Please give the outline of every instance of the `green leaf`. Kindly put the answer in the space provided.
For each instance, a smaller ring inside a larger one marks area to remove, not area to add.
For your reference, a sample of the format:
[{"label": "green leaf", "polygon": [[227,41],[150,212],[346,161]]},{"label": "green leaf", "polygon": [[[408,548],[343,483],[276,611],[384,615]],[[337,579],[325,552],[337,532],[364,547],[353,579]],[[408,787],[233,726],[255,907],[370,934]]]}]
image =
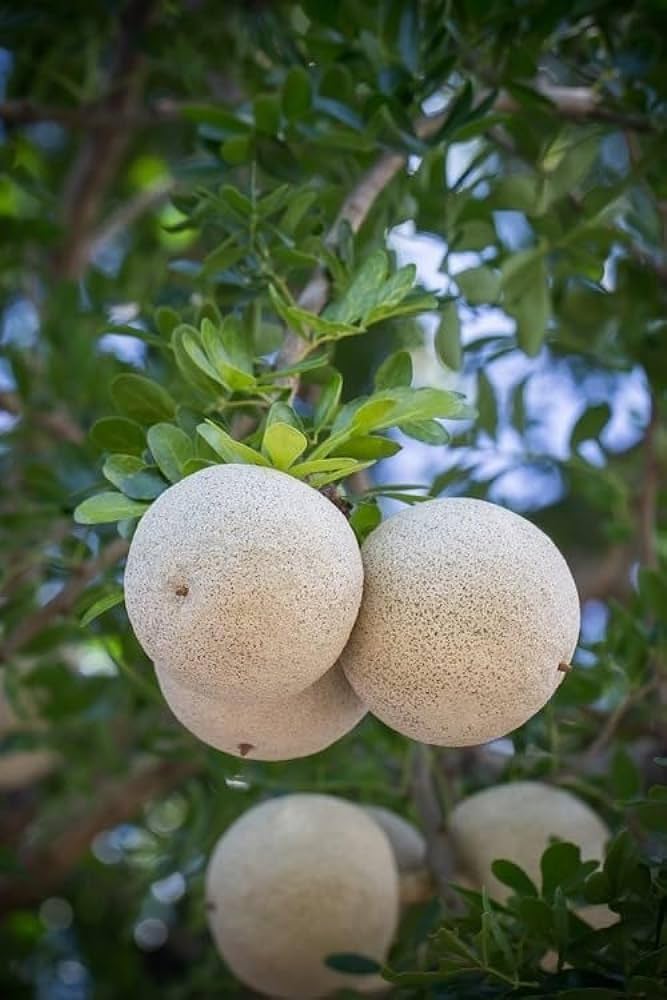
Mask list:
[{"label": "green leaf", "polygon": [[204,319],[201,324],[202,345],[207,356],[219,378],[230,390],[243,392],[253,389],[257,383],[255,377],[247,371],[248,359],[243,347],[240,326],[228,318],[220,330],[208,319]]},{"label": "green leaf", "polygon": [[[178,338],[178,344],[192,365],[201,373],[207,377],[206,385],[209,386],[211,382],[226,388],[226,384],[222,376],[211,362],[200,340],[199,334],[194,328],[181,326],[174,333],[174,339]],[[178,354],[176,354],[177,359],[178,363]]]},{"label": "green leaf", "polygon": [[118,489],[123,490],[123,483],[130,476],[140,471],[145,468],[145,464],[143,460],[136,456],[120,454],[109,456],[104,463],[102,470],[104,477],[113,485]]},{"label": "green leaf", "polygon": [[[544,339],[551,311],[551,303],[544,257],[540,257],[519,272],[515,272],[510,287],[505,283],[504,290],[505,294],[504,305],[507,312],[516,319],[517,326],[517,338],[519,345],[529,357],[536,356]],[[519,275],[521,279],[520,291],[516,291]]]},{"label": "green leaf", "polygon": [[185,464],[183,470],[183,477],[186,477],[211,466],[218,463],[197,457],[188,460]]},{"label": "green leaf", "polygon": [[267,414],[265,427],[267,428],[273,424],[281,422],[289,425],[302,431],[302,421],[294,409],[288,404],[281,401],[277,401],[272,404]]},{"label": "green leaf", "polygon": [[552,910],[544,900],[525,895],[520,898],[519,911],[524,924],[529,927],[534,935],[552,941],[554,926]]},{"label": "green leaf", "polygon": [[464,270],[454,275],[454,279],[461,293],[471,305],[493,304],[499,299],[501,288],[501,277],[499,273],[486,266],[480,266]]},{"label": "green leaf", "polygon": [[375,303],[371,309],[364,318],[366,324],[370,325],[386,317],[394,314],[394,309],[403,302],[412,289],[416,278],[416,267],[412,263],[401,268],[394,274],[390,276],[378,290],[375,296]]},{"label": "green leaf", "polygon": [[126,454],[141,455],[145,447],[145,433],[139,423],[122,417],[104,417],[94,423],[90,432],[90,438],[99,449],[111,452],[121,452]]},{"label": "green leaf", "polygon": [[614,795],[619,799],[631,799],[639,794],[641,787],[641,778],[637,766],[630,755],[624,747],[618,746],[614,752],[611,764],[610,781]]},{"label": "green leaf", "polygon": [[603,871],[610,883],[613,894],[620,894],[627,888],[632,888],[633,881],[639,862],[639,855],[637,846],[630,834],[627,830],[620,830],[612,840],[608,846],[603,866]]},{"label": "green leaf", "polygon": [[253,139],[249,136],[243,135],[239,135],[228,138],[222,143],[221,150],[222,157],[226,163],[233,166],[249,162],[253,158],[254,148]]},{"label": "green leaf", "polygon": [[587,901],[594,904],[605,903],[610,900],[612,893],[612,888],[608,876],[602,871],[598,871],[589,875],[584,884],[583,889],[584,896]]},{"label": "green leaf", "polygon": [[300,66],[294,66],[289,70],[282,87],[282,110],[286,118],[291,121],[297,120],[305,115],[311,109],[312,97],[310,79],[306,70]]},{"label": "green leaf", "polygon": [[433,446],[444,445],[449,442],[450,436],[447,430],[437,420],[426,420],[422,421],[415,421],[399,424],[399,430],[407,436],[419,441]]},{"label": "green leaf", "polygon": [[173,417],[176,409],[174,401],[167,391],[157,383],[143,376],[129,373],[119,375],[111,382],[111,396],[115,405],[125,416],[140,423],[149,425]]},{"label": "green leaf", "polygon": [[567,883],[577,872],[581,864],[581,855],[580,848],[573,844],[565,842],[560,842],[549,845],[541,857],[542,895],[548,898],[552,898],[557,888]]},{"label": "green leaf", "polygon": [[477,404],[479,414],[478,425],[492,437],[496,436],[498,417],[498,411],[495,390],[492,384],[484,372],[480,371],[478,377]]},{"label": "green leaf", "polygon": [[127,496],[134,500],[153,500],[167,488],[167,484],[154,468],[149,467],[140,459],[135,456],[121,455],[112,455],[105,462],[103,468],[103,474],[113,485]]},{"label": "green leaf", "polygon": [[337,953],[325,957],[325,964],[330,968],[342,973],[353,975],[373,975],[379,973],[382,967],[376,960],[354,953]]},{"label": "green leaf", "polygon": [[334,372],[322,388],[313,413],[313,426],[316,433],[333,421],[339,406],[343,383],[343,379],[339,372]]},{"label": "green leaf", "polygon": [[365,500],[356,505],[348,521],[361,545],[367,536],[382,522],[382,514],[376,501],[374,500]]},{"label": "green leaf", "polygon": [[315,355],[305,358],[301,361],[287,367],[263,373],[261,378],[265,381],[270,382],[294,374],[298,374],[318,369],[329,365],[329,359],[326,350]]},{"label": "green leaf", "polygon": [[222,322],[220,334],[223,347],[232,365],[237,369],[249,375],[253,374],[253,362],[250,339],[246,335],[243,323],[239,318],[233,315],[227,315]]},{"label": "green leaf", "polygon": [[238,239],[234,234],[225,240],[204,258],[202,268],[202,274],[205,276],[229,269],[246,255],[247,249],[245,245],[239,243]]},{"label": "green leaf", "polygon": [[410,386],[412,381],[413,373],[412,359],[409,352],[403,350],[390,355],[382,362],[375,375],[374,385],[377,390],[389,389],[399,386]]},{"label": "green leaf", "polygon": [[598,439],[611,417],[611,408],[608,403],[600,403],[587,408],[575,424],[570,439],[570,445],[572,449],[578,448],[584,441]]},{"label": "green leaf", "polygon": [[162,306],[157,308],[154,315],[155,324],[160,334],[167,339],[171,337],[172,332],[181,321],[178,313],[169,307]]},{"label": "green leaf", "polygon": [[394,389],[392,394],[396,401],[396,409],[392,415],[393,422],[399,425],[408,422],[432,419],[464,419],[470,417],[473,413],[459,393],[441,389],[426,387],[415,389]]},{"label": "green leaf", "polygon": [[212,368],[199,344],[197,331],[193,328],[182,324],[173,332],[171,342],[177,367],[186,382],[201,394],[209,398],[217,399],[221,394],[221,383],[216,373],[210,374],[204,372],[192,358],[185,346],[193,339],[203,363],[207,369],[212,370]]},{"label": "green leaf", "polygon": [[349,438],[342,444],[331,452],[332,457],[340,456],[351,457],[358,459],[372,459],[376,460],[393,456],[402,450],[400,443],[389,438],[375,435],[362,435]]},{"label": "green leaf", "polygon": [[331,435],[313,450],[312,458],[324,457],[335,450],[346,450],[342,447],[350,438],[358,436],[359,431],[367,433],[422,420],[449,418],[456,419],[469,416],[470,411],[459,394],[427,387],[417,389],[398,387],[365,399],[354,400],[341,409],[333,425]]},{"label": "green leaf", "polygon": [[182,478],[184,467],[187,461],[194,456],[194,449],[192,440],[183,430],[171,424],[159,423],[149,429],[147,437],[149,449],[159,469],[170,482],[176,482]]},{"label": "green leaf", "polygon": [[117,587],[94,602],[86,611],[82,616],[79,623],[82,628],[86,627],[93,621],[107,611],[121,603],[124,598],[124,593],[122,587]]},{"label": "green leaf", "polygon": [[261,133],[273,136],[280,130],[280,104],[277,96],[273,94],[264,94],[256,97],[253,103],[254,117],[256,129]]},{"label": "green leaf", "polygon": [[363,263],[343,297],[339,300],[326,308],[323,315],[325,319],[350,324],[362,319],[373,307],[376,303],[378,291],[386,279],[389,264],[387,253],[383,250],[377,250]]},{"label": "green leaf", "polygon": [[312,475],[323,473],[336,473],[340,472],[351,473],[357,469],[360,464],[356,459],[345,457],[340,457],[336,458],[332,458],[313,460],[309,460],[293,465],[290,469],[290,474],[298,478],[304,479]]},{"label": "green leaf", "polygon": [[263,455],[247,445],[235,440],[225,430],[208,420],[197,426],[197,432],[207,443],[225,462],[230,463],[254,464],[269,467],[270,463]]},{"label": "green leaf", "polygon": [[87,499],[77,506],[74,512],[74,519],[77,524],[88,525],[102,523],[110,523],[126,519],[138,518],[147,510],[149,505],[132,500],[120,493],[110,491],[101,493]]},{"label": "green leaf", "polygon": [[437,355],[443,364],[454,371],[460,370],[462,359],[462,351],[460,331],[460,323],[457,305],[454,301],[447,301],[441,309],[441,319],[435,335],[434,345]]},{"label": "green leaf", "polygon": [[537,888],[527,874],[517,865],[511,861],[503,859],[498,859],[492,863],[492,871],[495,877],[501,882],[513,890],[516,895],[521,896],[537,897],[538,893]]},{"label": "green leaf", "polygon": [[219,198],[225,208],[228,209],[241,220],[245,221],[251,217],[253,210],[253,202],[235,186],[228,184],[223,184],[219,191]]},{"label": "green leaf", "polygon": [[262,444],[263,453],[268,456],[275,467],[284,471],[290,468],[293,464],[306,449],[308,444],[306,436],[294,426],[283,422],[277,422],[269,424],[265,431]]},{"label": "green leaf", "polygon": [[310,478],[310,483],[314,488],[319,489],[326,485],[348,477],[353,474],[360,472],[374,464],[372,460],[363,462],[355,462],[353,466],[347,466],[341,467],[336,471],[332,470],[331,472],[313,474]]},{"label": "green leaf", "polygon": [[310,330],[318,335],[318,340],[335,340],[347,335],[352,335],[362,332],[359,328],[338,320],[333,321],[305,310],[295,304],[286,302],[279,292],[274,286],[269,286],[270,297],[276,311],[288,326],[307,340]]},{"label": "green leaf", "polygon": [[396,404],[393,398],[372,397],[356,409],[350,422],[350,427],[357,431],[371,431],[382,428],[385,424],[387,415],[395,410]]}]

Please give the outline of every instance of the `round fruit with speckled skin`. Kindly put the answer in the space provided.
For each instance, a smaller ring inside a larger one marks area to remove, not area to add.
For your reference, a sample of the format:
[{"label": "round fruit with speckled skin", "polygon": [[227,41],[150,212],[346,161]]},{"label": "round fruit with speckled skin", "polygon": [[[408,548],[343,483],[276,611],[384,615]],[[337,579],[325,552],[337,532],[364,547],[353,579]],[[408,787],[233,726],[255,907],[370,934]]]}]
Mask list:
[{"label": "round fruit with speckled skin", "polygon": [[[567,791],[540,782],[518,781],[487,788],[461,801],[450,814],[448,828],[461,869],[477,890],[484,886],[492,897],[503,903],[512,893],[492,874],[492,862],[497,859],[509,860],[520,866],[539,888],[541,882],[540,859],[553,837],[580,846],[582,861],[601,860],[610,834],[605,824],[587,804]],[[586,907],[581,912],[582,920],[600,920],[600,909],[607,912],[607,922],[613,919],[606,907]]]},{"label": "round fruit with speckled skin", "polygon": [[363,805],[363,809],[380,827],[389,839],[400,873],[409,872],[421,869],[426,865],[426,843],[422,835],[417,828],[400,815],[383,807],[371,805]]},{"label": "round fruit with speckled skin", "polygon": [[256,991],[275,997],[321,997],[347,986],[366,992],[387,986],[376,977],[346,975],[325,966],[326,956],[351,952],[383,962],[397,926],[399,906],[398,870],[386,835],[358,806],[326,795],[295,794],[278,797],[251,808],[224,833],[213,852],[206,874],[207,919],[219,952],[238,979]]},{"label": "round fruit with speckled skin", "polygon": [[156,666],[157,677],[163,694],[176,718],[200,740],[224,752],[249,759],[269,761],[288,760],[307,756],[323,750],[351,730],[367,712],[366,708],[357,697],[337,664],[306,690],[282,699],[240,699],[226,693],[223,686],[217,695],[192,689],[173,677],[169,670]]},{"label": "round fruit with speckled skin", "polygon": [[209,467],[184,479],[160,495],[141,520],[132,541],[125,573],[125,600],[132,626],[146,653],[177,679],[195,689],[219,692],[220,685],[242,697],[284,697],[304,690],[320,678],[337,660],[356,618],[363,585],[363,570],[357,541],[343,514],[316,490],[277,470],[251,465],[230,464]]},{"label": "round fruit with speckled skin", "polygon": [[523,724],[549,700],[564,677],[560,664],[569,662],[577,643],[580,619],[578,594],[567,564],[551,539],[526,519],[497,505],[474,499],[457,498],[424,502],[389,518],[370,535],[362,549],[365,579],[360,614],[341,659],[347,678],[371,711],[396,731],[423,742],[447,746],[475,745],[503,736]]}]

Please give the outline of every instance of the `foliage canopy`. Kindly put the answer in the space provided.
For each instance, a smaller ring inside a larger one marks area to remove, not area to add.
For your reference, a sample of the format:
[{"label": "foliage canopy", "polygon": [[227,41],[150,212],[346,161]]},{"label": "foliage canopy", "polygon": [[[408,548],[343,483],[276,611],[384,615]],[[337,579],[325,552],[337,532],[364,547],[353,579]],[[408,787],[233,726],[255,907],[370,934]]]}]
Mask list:
[{"label": "foliage canopy", "polygon": [[[539,778],[574,790],[601,812],[615,833],[602,867],[592,871],[569,844],[554,844],[543,855],[541,887],[501,861],[496,872],[516,893],[505,907],[469,890],[408,909],[386,974],[405,997],[667,997],[667,786],[667,614],[665,493],[667,381],[667,39],[665,1],[379,0],[175,4],[160,0],[60,5],[37,0],[25,8],[0,10],[0,246],[2,497],[2,680],[17,723],[2,734],[1,770],[17,751],[44,749],[55,755],[47,776],[3,792],[0,888],[0,983],[8,996],[185,998],[245,995],[217,958],[205,931],[201,877],[206,856],[225,825],[263,795],[292,790],[326,791],[387,806],[420,821],[429,839],[432,869],[441,886],[452,876],[439,826],[451,803],[478,787],[513,778]],[[396,505],[442,495],[484,496],[524,511],[553,537],[573,567],[584,606],[584,630],[573,669],[548,707],[499,746],[427,752],[370,719],[328,752],[289,764],[241,762],[202,747],[170,718],[122,605],[122,561],[135,520],[169,484],[212,462],[270,463],[322,489],[342,484],[360,540]],[[590,931],[567,903],[607,902],[623,919],[609,929]],[[331,962],[363,972],[363,956],[332,956]],[[539,963],[550,948],[558,954],[554,972]]]}]

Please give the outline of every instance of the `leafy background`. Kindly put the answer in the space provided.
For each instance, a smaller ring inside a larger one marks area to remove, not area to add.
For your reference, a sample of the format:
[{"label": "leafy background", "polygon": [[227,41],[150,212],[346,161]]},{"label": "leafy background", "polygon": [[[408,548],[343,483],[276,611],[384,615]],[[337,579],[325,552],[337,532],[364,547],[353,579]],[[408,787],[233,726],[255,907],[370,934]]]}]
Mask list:
[{"label": "leafy background", "polygon": [[[405,996],[664,996],[665,986],[666,544],[664,511],[667,257],[665,10],[664,2],[425,2],[173,3],[134,0],[119,4],[0,7],[0,213],[2,545],[2,672],[16,722],[2,733],[3,769],[19,750],[50,751],[53,765],[42,778],[2,790],[0,982],[10,997],[247,996],[224,968],[206,935],[201,878],[208,852],[225,825],[262,795],[289,790],[321,790],[394,808],[422,824],[435,876],[443,885],[452,875],[441,819],[464,793],[510,778],[537,777],[573,790],[592,804],[617,832],[603,869],[590,874],[562,844],[545,857],[539,890],[517,883],[517,899],[504,910],[470,893],[464,913],[451,898],[411,908],[389,965]],[[120,586],[131,516],[193,462],[220,461],[236,440],[266,456],[266,413],[279,428],[279,462],[305,431],[306,457],[329,438],[333,419],[354,427],[337,459],[375,462],[347,483],[359,536],[414,496],[486,496],[529,515],[556,540],[573,567],[584,607],[582,639],[573,670],[549,706],[510,738],[479,749],[425,751],[369,719],[325,754],[288,764],[243,763],[206,749],[176,725],[158,694],[152,670],[128,628]],[[616,927],[586,935],[564,907],[567,898],[606,900],[624,917]],[[118,494],[108,518],[82,516],[80,505],[104,489]],[[538,963],[546,947],[560,953],[560,970],[547,975]],[[208,419],[219,427],[218,450],[196,428]]]}]

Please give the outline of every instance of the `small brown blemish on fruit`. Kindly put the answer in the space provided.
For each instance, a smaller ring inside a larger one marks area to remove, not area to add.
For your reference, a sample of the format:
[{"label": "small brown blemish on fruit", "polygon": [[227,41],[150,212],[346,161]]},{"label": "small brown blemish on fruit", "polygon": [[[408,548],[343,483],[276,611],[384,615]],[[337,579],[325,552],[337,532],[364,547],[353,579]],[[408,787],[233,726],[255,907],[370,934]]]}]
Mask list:
[{"label": "small brown blemish on fruit", "polygon": [[254,745],[250,743],[239,743],[238,746],[239,751],[242,757],[245,757],[251,750],[255,749]]},{"label": "small brown blemish on fruit", "polygon": [[572,670],[572,666],[564,661],[561,661],[558,666],[557,670],[566,674]]},{"label": "small brown blemish on fruit", "polygon": [[189,591],[189,587],[185,584],[179,584],[175,589],[176,595],[180,597],[184,597],[188,595]]}]

